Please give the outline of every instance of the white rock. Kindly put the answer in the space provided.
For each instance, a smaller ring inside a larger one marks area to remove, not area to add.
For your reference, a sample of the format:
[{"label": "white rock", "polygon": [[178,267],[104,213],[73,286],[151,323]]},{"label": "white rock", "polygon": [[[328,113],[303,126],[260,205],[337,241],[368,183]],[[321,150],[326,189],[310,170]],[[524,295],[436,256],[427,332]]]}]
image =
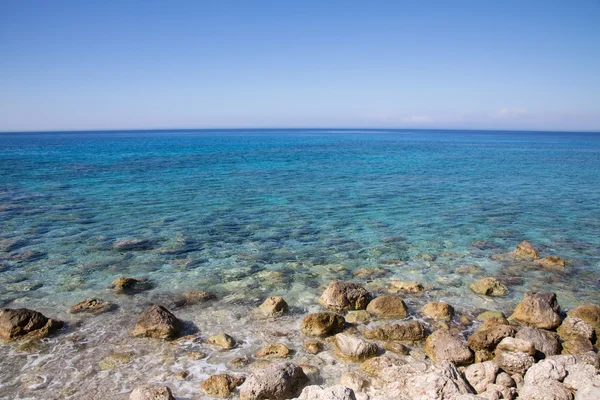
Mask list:
[{"label": "white rock", "polygon": [[553,360],[542,360],[528,369],[524,377],[524,381],[525,385],[531,385],[542,384],[550,380],[562,382],[567,374],[565,367]]},{"label": "white rock", "polygon": [[349,388],[339,385],[329,387],[314,385],[312,386],[308,386],[304,388],[301,394],[296,400],[357,400],[353,390]]},{"label": "white rock", "polygon": [[497,371],[498,373],[498,366],[491,361],[485,361],[487,362],[473,364],[467,367],[465,371],[465,376],[467,380],[476,391],[477,393],[481,393],[485,391],[488,385],[495,382]]},{"label": "white rock", "polygon": [[519,392],[518,400],[573,400],[573,394],[559,382],[552,380],[548,380],[541,384],[529,385],[524,385],[522,389]]}]

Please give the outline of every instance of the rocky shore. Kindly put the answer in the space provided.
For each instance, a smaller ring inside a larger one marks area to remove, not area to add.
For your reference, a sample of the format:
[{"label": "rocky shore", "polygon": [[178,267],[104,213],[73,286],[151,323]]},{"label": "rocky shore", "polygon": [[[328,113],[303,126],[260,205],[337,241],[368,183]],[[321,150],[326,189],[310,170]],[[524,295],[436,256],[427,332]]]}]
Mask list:
[{"label": "rocky shore", "polygon": [[[269,331],[268,339],[241,337],[235,327],[214,323],[221,331],[206,332],[179,315],[187,309],[201,310],[206,305],[219,302],[218,294],[206,292],[188,292],[167,305],[151,304],[140,315],[132,316],[119,329],[127,332],[131,340],[144,341],[157,348],[164,344],[184,347],[187,369],[180,369],[175,375],[178,379],[190,381],[198,388],[192,397],[180,397],[170,377],[148,376],[146,384],[125,390],[89,396],[94,399],[128,398],[134,400],[237,398],[242,400],[325,399],[340,400],[451,399],[600,400],[600,360],[597,353],[600,342],[600,306],[592,304],[582,304],[565,312],[553,292],[527,292],[509,315],[493,309],[465,312],[460,305],[426,300],[431,289],[416,281],[386,280],[384,268],[362,268],[353,272],[356,278],[367,277],[378,284],[369,286],[342,280],[330,280],[315,301],[321,309],[309,313],[281,296],[271,296],[245,312],[258,331]],[[53,335],[78,334],[77,323],[64,323],[29,309],[3,308],[0,312],[0,339],[22,351],[35,351],[38,342]],[[497,257],[512,257],[549,270],[565,268],[565,261],[551,254],[542,258],[529,242],[523,242],[512,252]],[[508,282],[498,275],[479,278],[465,289],[485,298],[503,297],[509,292]],[[72,306],[70,314],[93,319],[115,311],[116,305],[101,298],[90,298]],[[121,276],[113,282],[112,289],[115,294],[133,299],[154,285],[146,279]],[[198,381],[190,371],[196,364],[202,366],[210,350],[228,360],[221,369]],[[102,370],[113,370],[131,364],[131,353],[121,352],[103,358],[97,366]],[[114,245],[120,251],[147,247],[147,242],[123,242]],[[425,300],[418,309],[408,305],[415,296]],[[253,354],[240,356],[235,352],[251,348]],[[322,379],[325,370],[332,379]]]}]

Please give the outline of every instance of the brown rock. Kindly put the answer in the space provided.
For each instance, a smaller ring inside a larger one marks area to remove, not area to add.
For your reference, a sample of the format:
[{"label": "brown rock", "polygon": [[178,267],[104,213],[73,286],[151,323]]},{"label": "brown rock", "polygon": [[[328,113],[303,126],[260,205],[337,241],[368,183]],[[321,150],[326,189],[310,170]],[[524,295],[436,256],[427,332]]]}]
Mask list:
[{"label": "brown rock", "polygon": [[288,312],[289,307],[283,298],[279,296],[271,296],[264,301],[258,308],[259,312],[265,316],[272,317],[278,317]]},{"label": "brown rock", "polygon": [[390,287],[388,290],[391,294],[398,293],[403,293],[418,294],[424,292],[425,290],[424,286],[420,283],[415,281],[409,281],[391,280],[390,283]]},{"label": "brown rock", "polygon": [[592,343],[586,338],[579,336],[581,337],[574,337],[562,343],[562,354],[584,354],[594,350]]},{"label": "brown rock", "polygon": [[219,333],[221,334],[214,335],[210,337],[207,339],[207,343],[220,347],[224,349],[231,349],[235,347],[236,346],[236,342],[232,337],[225,333]]},{"label": "brown rock", "polygon": [[121,277],[112,282],[112,287],[115,294],[129,294],[127,295],[138,293],[150,289],[152,286],[151,282],[147,279],[143,278],[139,278]]},{"label": "brown rock", "polygon": [[496,325],[485,325],[469,336],[467,342],[468,346],[475,351],[483,350],[488,351],[494,351],[497,345],[506,337],[510,337],[514,336],[516,332],[516,328],[509,325],[500,324]]},{"label": "brown rock", "polygon": [[367,359],[375,356],[378,350],[378,346],[376,344],[370,343],[360,338],[353,336],[340,333],[336,335],[333,342],[336,355],[342,359],[357,362],[363,361]]},{"label": "brown rock", "polygon": [[499,282],[496,278],[492,277],[488,277],[481,279],[474,282],[469,285],[470,290],[477,294],[488,296],[503,296],[508,292],[508,288],[503,284]]},{"label": "brown rock", "polygon": [[362,287],[353,283],[334,280],[329,283],[319,300],[323,306],[329,309],[337,311],[365,309],[371,300],[371,294]]},{"label": "brown rock", "polygon": [[393,353],[400,355],[405,355],[409,354],[409,348],[405,345],[401,343],[394,341],[389,341],[391,342],[386,342],[384,345],[384,349]]},{"label": "brown rock", "polygon": [[158,305],[152,305],[142,313],[138,320],[134,329],[131,333],[131,336],[138,337],[148,337],[164,339],[173,339],[180,335],[183,328],[183,323],[169,311],[165,307]]},{"label": "brown rock", "polygon": [[517,321],[537,328],[548,329],[555,329],[561,324],[560,311],[560,307],[557,301],[555,293],[545,292],[526,292],[522,301],[518,305],[509,319]]},{"label": "brown rock", "polygon": [[0,311],[0,338],[6,341],[10,341],[24,337],[39,338],[43,338],[48,336],[59,329],[63,327],[63,322],[47,318],[42,314],[36,311],[27,309],[14,309],[2,308]]},{"label": "brown rock", "polygon": [[569,316],[564,320],[557,330],[557,332],[563,340],[569,340],[569,339],[582,337],[589,341],[593,340],[594,336],[594,328],[590,325],[581,319]]},{"label": "brown rock", "polygon": [[539,254],[537,250],[527,241],[522,241],[516,248],[513,253],[516,256],[522,258],[531,260],[535,260],[539,259]]},{"label": "brown rock", "polygon": [[411,321],[410,322],[399,324],[390,324],[368,330],[362,332],[363,336],[368,339],[390,341],[417,342],[425,339],[425,328],[419,321]]},{"label": "brown rock", "polygon": [[208,301],[209,300],[215,299],[215,295],[211,293],[203,291],[191,291],[184,293],[182,297],[174,301],[175,307],[184,307],[193,305]]},{"label": "brown rock", "polygon": [[454,313],[454,310],[452,306],[446,303],[440,302],[430,302],[424,306],[421,310],[422,313],[428,317],[435,319],[447,320],[451,320]]},{"label": "brown rock", "polygon": [[323,343],[318,341],[313,340],[309,340],[305,342],[304,343],[304,348],[308,353],[312,354],[316,354],[320,353],[323,349]]},{"label": "brown rock", "polygon": [[370,302],[367,308],[368,312],[381,318],[406,318],[408,314],[405,303],[401,298],[394,296],[379,296]]},{"label": "brown rock", "polygon": [[343,317],[337,314],[324,312],[322,313],[316,313],[307,315],[303,320],[301,324],[301,332],[309,336],[313,336],[324,337],[336,334],[344,330],[345,326],[345,321]]},{"label": "brown rock", "polygon": [[371,318],[371,315],[365,310],[359,310],[355,311],[350,311],[345,317],[346,322],[353,324],[365,324],[369,322]]},{"label": "brown rock", "polygon": [[470,349],[463,343],[461,339],[453,335],[449,330],[441,329],[432,333],[427,339],[424,348],[427,355],[436,363],[440,363],[445,360],[455,363],[457,365],[466,365],[472,363],[473,359],[473,355]]},{"label": "brown rock", "polygon": [[241,385],[245,380],[245,378],[241,376],[234,376],[226,374],[217,374],[219,375],[214,375],[202,382],[200,389],[202,392],[212,397],[223,398],[228,398],[232,394],[236,387]]},{"label": "brown rock", "polygon": [[357,278],[372,278],[381,277],[389,273],[389,270],[383,268],[377,267],[373,268],[360,268],[354,271],[353,272],[354,277]]},{"label": "brown rock", "polygon": [[521,327],[514,338],[526,340],[532,343],[537,351],[541,353],[546,357],[559,354],[561,353],[561,347],[558,334],[557,333],[541,329],[529,327]]},{"label": "brown rock", "polygon": [[74,314],[79,313],[86,313],[97,314],[111,310],[113,307],[112,303],[102,299],[94,298],[84,300],[70,308],[70,313]]},{"label": "brown rock", "polygon": [[593,305],[583,305],[575,308],[567,313],[568,316],[578,318],[582,320],[593,328],[594,328],[597,340],[599,341],[597,343],[600,347],[600,307]]},{"label": "brown rock", "polygon": [[258,358],[265,358],[269,359],[280,358],[287,358],[290,354],[290,349],[285,346],[286,345],[280,344],[270,344],[263,347],[256,352],[255,356]]},{"label": "brown rock", "polygon": [[555,256],[547,256],[537,261],[538,264],[546,268],[555,269],[564,269],[566,265],[566,263],[562,258]]},{"label": "brown rock", "polygon": [[536,351],[534,346],[532,342],[521,339],[518,339],[510,337],[506,337],[496,346],[496,351],[517,352],[525,353],[532,356],[535,355]]}]

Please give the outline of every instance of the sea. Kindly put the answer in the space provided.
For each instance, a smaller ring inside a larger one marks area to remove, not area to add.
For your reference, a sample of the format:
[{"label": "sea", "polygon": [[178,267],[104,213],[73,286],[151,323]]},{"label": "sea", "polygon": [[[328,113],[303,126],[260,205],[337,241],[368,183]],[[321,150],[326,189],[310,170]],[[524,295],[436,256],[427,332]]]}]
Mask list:
[{"label": "sea", "polygon": [[[320,310],[317,300],[325,284],[335,278],[363,284],[374,293],[381,293],[390,279],[417,281],[431,289],[423,296],[405,296],[412,316],[425,301],[436,300],[451,303],[460,315],[473,316],[482,310],[510,312],[527,290],[555,292],[563,311],[585,303],[600,304],[600,133],[449,130],[272,129],[192,130],[0,133],[0,307],[31,308],[68,324],[59,334],[26,351],[15,344],[0,344],[0,399],[126,399],[134,386],[148,381],[167,383],[184,399],[193,398],[203,377],[230,369],[233,358],[249,358],[265,342],[282,341],[298,348],[295,358],[309,362],[297,330],[303,314]],[[203,337],[223,331],[235,336],[240,345],[227,353],[190,339],[176,344],[128,337],[139,314],[151,303],[163,303]],[[557,270],[511,261],[507,254],[526,239],[544,256],[558,256],[566,261],[566,268]],[[290,306],[291,314],[278,321],[264,321],[252,314],[255,307],[270,295],[282,295]],[[510,289],[506,296],[490,298],[472,293],[467,285],[484,276],[499,277]],[[71,305],[92,296],[116,303],[117,310],[95,316],[69,314]],[[109,286],[118,277],[147,278],[153,288],[131,296],[115,295]],[[178,309],[174,299],[191,290],[215,293],[217,300]],[[324,365],[320,378],[323,383],[334,382],[340,374]],[[127,250],[114,247],[119,240],[138,240],[144,246]],[[125,354],[123,363],[111,366],[100,362],[113,354]],[[209,354],[197,361],[183,355],[198,349]],[[377,276],[354,275],[356,269],[380,270]]]}]

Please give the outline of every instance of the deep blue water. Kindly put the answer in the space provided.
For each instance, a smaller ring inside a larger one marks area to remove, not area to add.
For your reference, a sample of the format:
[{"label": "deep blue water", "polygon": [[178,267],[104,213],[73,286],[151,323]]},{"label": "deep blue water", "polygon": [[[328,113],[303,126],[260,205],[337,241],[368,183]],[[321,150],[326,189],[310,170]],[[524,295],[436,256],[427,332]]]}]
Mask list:
[{"label": "deep blue water", "polygon": [[[0,133],[0,236],[6,251],[0,251],[0,303],[62,305],[105,289],[117,275],[149,276],[158,284],[156,289],[167,291],[227,284],[267,270],[278,270],[309,288],[320,283],[320,277],[296,265],[342,264],[350,269],[380,265],[394,258],[408,263],[393,272],[400,278],[416,278],[434,284],[461,264],[478,264],[491,274],[518,275],[525,280],[514,288],[516,293],[529,288],[543,287],[559,291],[568,305],[570,291],[575,299],[599,302],[597,287],[600,276],[600,134],[586,133],[460,131],[270,130],[226,131],[94,132],[68,133]],[[531,269],[520,273],[489,257],[510,249],[525,238],[546,254],[560,255],[570,263],[564,274]],[[152,240],[152,249],[122,253],[111,248],[114,240],[136,238]],[[463,278],[455,291],[458,297],[471,277]]]}]

